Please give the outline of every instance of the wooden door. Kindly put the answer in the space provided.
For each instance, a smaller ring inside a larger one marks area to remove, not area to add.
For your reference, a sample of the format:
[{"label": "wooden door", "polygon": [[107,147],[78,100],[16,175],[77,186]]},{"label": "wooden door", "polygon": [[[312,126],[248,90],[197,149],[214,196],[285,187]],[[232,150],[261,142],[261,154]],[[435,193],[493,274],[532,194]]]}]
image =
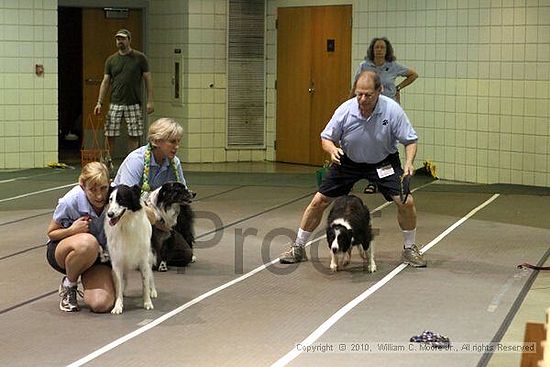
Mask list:
[{"label": "wooden door", "polygon": [[316,165],[322,164],[327,157],[320,145],[320,134],[336,108],[340,104],[346,99],[349,91],[351,68],[351,28],[352,6],[321,6],[317,7],[278,8],[277,44],[277,116],[276,139],[276,161]]},{"label": "wooden door", "polygon": [[[122,19],[118,19],[106,18],[104,9],[87,8],[82,10],[82,30],[83,38],[82,42],[83,50],[83,132],[85,141],[90,142],[90,129],[88,118],[93,112],[99,93],[99,89],[104,73],[104,65],[107,57],[117,51],[114,36],[117,30],[124,28],[130,30],[132,36],[131,41],[131,47],[138,50],[142,51],[143,40],[142,33],[142,13],[140,9],[129,9],[128,14],[128,18]],[[114,147],[115,155],[120,150],[125,152],[127,146],[126,139],[118,139],[117,144],[120,148]],[[103,118],[108,111],[110,91],[103,102],[102,114]],[[100,132],[100,143],[103,142],[102,132]]]},{"label": "wooden door", "polygon": [[311,81],[311,60],[312,54],[311,49],[312,45],[311,38],[311,8],[278,8],[277,33],[277,103],[276,150],[276,159],[283,162],[304,163],[309,163],[309,122],[311,118],[310,103],[311,96],[308,92]]}]

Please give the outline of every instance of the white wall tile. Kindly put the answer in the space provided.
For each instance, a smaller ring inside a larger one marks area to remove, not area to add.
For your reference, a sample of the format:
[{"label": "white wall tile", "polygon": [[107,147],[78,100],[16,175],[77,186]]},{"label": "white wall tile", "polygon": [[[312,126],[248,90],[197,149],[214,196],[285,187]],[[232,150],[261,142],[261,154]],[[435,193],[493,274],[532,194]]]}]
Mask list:
[{"label": "white wall tile", "polygon": [[[464,177],[482,182],[550,183],[548,168],[537,176],[530,173],[521,174],[517,167],[511,167],[512,157],[509,152],[514,152],[514,164],[519,161],[518,155],[537,154],[548,160],[548,136],[550,61],[550,5],[536,1],[492,0],[475,1],[459,0],[360,1],[354,0],[353,66],[360,61],[372,34],[385,34],[392,40],[401,59],[419,71],[421,77],[409,89],[404,104],[408,113],[422,129],[421,141],[435,143],[440,138],[454,147],[453,155],[439,145],[427,145],[422,154],[441,154],[445,155],[442,171],[450,177]],[[44,155],[31,152],[27,155],[0,159],[0,168],[8,161],[20,164],[41,164],[37,156],[55,156],[57,147],[56,99],[57,77],[57,0],[12,0],[1,3],[0,31],[1,77],[0,140],[10,133],[15,140],[33,133],[33,149],[44,149]],[[171,42],[184,43],[188,63],[185,76],[187,105],[174,109],[190,131],[190,149],[180,153],[192,161],[260,159],[258,151],[243,153],[239,151],[225,152],[225,54],[226,0],[207,1],[192,0],[184,4],[176,1],[150,4],[149,35],[152,41],[158,33],[163,35],[154,47],[163,47]],[[269,134],[276,134],[276,96],[269,80],[276,80],[276,32],[274,28],[277,6],[312,5],[303,0],[267,0],[267,54],[268,96],[266,113]],[[485,149],[484,144],[494,149],[487,157],[487,164],[494,163],[493,157],[499,157],[499,165],[488,169],[483,168],[485,153],[473,163],[466,161],[466,146],[470,155],[481,156],[475,151]],[[30,79],[35,63],[44,63],[47,77]],[[12,124],[22,120],[28,121],[32,129],[25,127],[16,136]],[[404,33],[395,27],[395,19],[401,18],[409,31]],[[155,58],[157,70],[163,70],[164,57]],[[186,29],[171,30],[183,18]],[[209,131],[213,139],[200,138],[203,130]],[[49,138],[40,143],[34,138],[46,133]],[[169,96],[159,87],[159,98],[166,100]],[[273,149],[268,147],[265,158],[275,156]],[[214,91],[204,83],[211,80],[214,84]],[[159,105],[171,105],[170,101],[159,100]],[[530,165],[522,157],[521,165]],[[28,90],[34,90],[29,99]]]}]

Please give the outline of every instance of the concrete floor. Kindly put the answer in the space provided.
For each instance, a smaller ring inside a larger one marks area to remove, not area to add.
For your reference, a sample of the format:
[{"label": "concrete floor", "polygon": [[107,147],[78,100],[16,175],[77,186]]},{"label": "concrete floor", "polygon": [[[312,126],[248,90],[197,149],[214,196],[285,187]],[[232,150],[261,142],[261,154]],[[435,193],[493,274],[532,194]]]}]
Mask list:
[{"label": "concrete floor", "polygon": [[[269,163],[242,163],[207,165],[185,165],[186,177],[191,188],[199,193],[195,204],[198,261],[187,268],[172,268],[168,273],[154,273],[159,293],[154,310],[146,311],[140,307],[140,282],[136,273],[130,277],[125,312],[120,316],[90,313],[84,306],[80,313],[66,314],[58,310],[57,289],[61,276],[45,262],[45,232],[57,200],[76,182],[78,170],[35,170],[0,172],[0,328],[0,365],[19,366],[148,366],[156,364],[168,366],[266,366],[270,365],[315,366],[352,365],[406,366],[519,366],[521,353],[487,353],[464,348],[488,345],[491,341],[514,345],[521,344],[526,321],[544,322],[546,308],[550,306],[550,281],[548,273],[516,269],[516,265],[525,262],[550,264],[550,225],[546,209],[550,203],[550,191],[538,188],[462,184],[417,177],[413,180],[419,220],[417,243],[425,247],[428,269],[411,269],[399,263],[402,239],[397,227],[394,205],[385,205],[382,196],[361,194],[364,183],[359,183],[354,192],[364,200],[373,212],[373,226],[378,232],[376,245],[377,273],[365,273],[357,254],[348,268],[335,274],[328,271],[329,255],[321,225],[308,249],[310,261],[296,266],[280,266],[275,260],[285,247],[315,189],[314,167]],[[449,337],[455,349],[445,352],[419,350],[417,344],[409,344],[409,338],[429,329]]]}]

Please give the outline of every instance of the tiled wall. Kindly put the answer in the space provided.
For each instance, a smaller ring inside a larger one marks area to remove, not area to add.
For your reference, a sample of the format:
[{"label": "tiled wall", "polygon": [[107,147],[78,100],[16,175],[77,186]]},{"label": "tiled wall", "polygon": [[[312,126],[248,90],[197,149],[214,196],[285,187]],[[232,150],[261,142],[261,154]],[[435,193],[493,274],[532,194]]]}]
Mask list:
[{"label": "tiled wall", "polygon": [[[182,94],[179,102],[173,101],[174,77],[174,62],[179,58],[175,50],[179,49],[181,53],[179,59],[183,59],[187,52],[186,28],[188,21],[188,8],[187,1],[151,1],[148,13],[147,25],[148,47],[147,54],[149,58],[154,88],[155,111],[149,118],[149,124],[161,117],[172,117],[181,123],[185,131],[189,131],[189,125],[186,117],[188,113],[186,95]],[[182,141],[182,147],[179,151],[180,158],[187,160],[184,148],[189,146],[188,134],[185,134]],[[184,73],[180,82],[185,89],[185,73]]]},{"label": "tiled wall", "polygon": [[226,23],[226,6],[225,1],[209,1],[191,0],[189,4],[188,53],[187,61],[188,65],[187,72],[188,79],[187,90],[188,103],[189,145],[187,151],[188,162],[208,162],[225,160],[225,111],[226,103],[225,87],[226,83],[225,54],[226,37],[225,33]]},{"label": "tiled wall", "polygon": [[[151,60],[155,90],[156,113],[151,117],[172,116],[181,121],[187,133],[179,155],[186,162],[273,160],[275,156],[273,148],[276,127],[274,82],[276,78],[276,9],[280,6],[308,6],[352,3],[354,11],[353,44],[353,69],[361,61],[371,37],[384,34],[393,42],[399,62],[415,68],[421,77],[403,92],[403,105],[421,136],[417,163],[429,158],[437,164],[442,178],[476,182],[498,182],[550,186],[550,126],[550,0],[408,0],[317,1],[299,0],[267,0],[266,37],[266,96],[267,150],[226,150],[226,46],[227,0],[191,0],[183,1],[151,0],[148,9],[148,54]],[[40,167],[57,159],[57,0],[5,0],[0,3],[0,168]],[[171,98],[172,68],[175,48],[182,48],[184,66],[182,102],[174,103]],[[39,77],[34,74],[34,64],[44,64],[45,74]]]},{"label": "tiled wall", "polygon": [[[550,1],[486,1],[369,1],[358,4],[355,10],[356,27],[354,35],[387,35],[392,41],[400,62],[417,69],[421,77],[403,93],[404,106],[421,137],[418,160],[431,159],[438,163],[443,178],[485,183],[495,182],[545,186],[550,184],[549,134],[548,121],[550,105],[549,95],[550,67]],[[368,40],[357,37],[355,58],[358,63],[368,44]]]},{"label": "tiled wall", "polygon": [[[417,166],[426,158],[436,162],[441,178],[484,183],[512,183],[542,186],[550,186],[550,123],[550,0],[483,0],[479,1],[457,0],[361,0],[353,1],[354,16],[353,39],[353,70],[364,56],[371,38],[375,36],[387,36],[392,42],[399,62],[416,69],[420,75],[419,79],[402,93],[403,105],[420,136]],[[316,5],[313,1],[272,0],[269,17],[275,16],[277,6]],[[276,58],[276,37],[273,21],[269,21],[268,38],[268,59]],[[274,78],[275,63],[268,62],[268,78]],[[268,115],[269,131],[273,131],[274,119]],[[268,103],[275,103],[272,92]]]},{"label": "tiled wall", "polygon": [[[186,133],[179,155],[186,162],[256,161],[265,159],[265,150],[226,150],[226,54],[227,0],[158,1],[152,0],[150,4],[150,54],[154,77],[160,81],[154,85],[158,92],[155,99],[159,105],[155,118],[164,115],[176,117],[182,122]],[[181,48],[183,52],[184,71],[183,80],[183,104],[173,104],[171,96],[172,61],[174,57],[174,48]]]},{"label": "tiled wall", "polygon": [[[0,4],[0,168],[19,168],[42,167],[48,163],[57,161],[57,10],[57,2],[45,0],[2,0]],[[43,65],[45,71],[42,76],[36,76],[35,71],[35,64]]]}]

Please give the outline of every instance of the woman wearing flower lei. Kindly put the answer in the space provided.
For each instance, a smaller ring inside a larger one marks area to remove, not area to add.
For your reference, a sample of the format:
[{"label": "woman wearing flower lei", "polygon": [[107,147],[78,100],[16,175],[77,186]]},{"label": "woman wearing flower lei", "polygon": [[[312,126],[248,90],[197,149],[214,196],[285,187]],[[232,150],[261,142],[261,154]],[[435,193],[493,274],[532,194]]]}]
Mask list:
[{"label": "woman wearing flower lei", "polygon": [[[184,130],[178,122],[170,118],[160,118],[150,125],[147,136],[148,144],[138,148],[130,153],[121,164],[113,183],[116,185],[125,184],[130,186],[137,185],[141,186],[143,194],[152,191],[170,181],[178,181],[187,186],[179,158],[176,156]],[[174,231],[173,235],[169,240],[168,265],[177,266],[184,266],[193,261],[193,252],[191,247],[180,234]]]}]

